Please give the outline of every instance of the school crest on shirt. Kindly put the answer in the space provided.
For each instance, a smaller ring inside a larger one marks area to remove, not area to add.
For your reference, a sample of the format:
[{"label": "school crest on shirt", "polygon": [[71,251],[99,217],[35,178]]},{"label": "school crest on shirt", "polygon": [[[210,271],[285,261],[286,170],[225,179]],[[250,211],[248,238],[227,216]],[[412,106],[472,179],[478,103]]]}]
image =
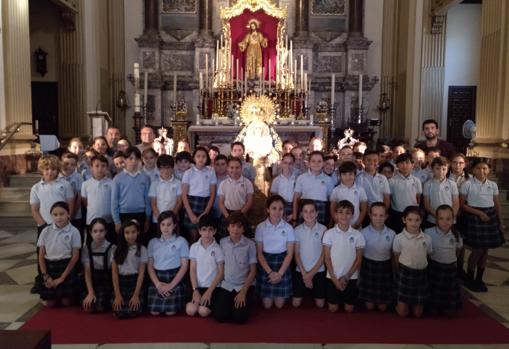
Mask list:
[{"label": "school crest on shirt", "polygon": [[70,236],[71,235],[68,234],[64,235],[64,239],[65,241],[69,241],[70,240]]},{"label": "school crest on shirt", "polygon": [[58,187],[59,191],[63,192],[64,190],[64,189],[63,185],[61,185]]},{"label": "school crest on shirt", "polygon": [[241,183],[240,186],[241,187],[243,188],[244,187],[244,183]]},{"label": "school crest on shirt", "polygon": [[386,234],[385,239],[387,242],[390,242],[390,237],[391,236],[387,235]]},{"label": "school crest on shirt", "polygon": [[215,251],[211,251],[211,256],[214,257],[215,257]]},{"label": "school crest on shirt", "polygon": [[286,235],[286,231],[284,230],[283,229],[281,233],[284,237]]},{"label": "school crest on shirt", "polygon": [[427,247],[427,245],[426,241],[423,241],[422,243],[423,247]]},{"label": "school crest on shirt", "polygon": [[352,236],[350,236],[349,241],[350,243],[354,243],[354,237]]},{"label": "school crest on shirt", "polygon": [[325,185],[325,181],[323,180],[321,180],[321,185]]},{"label": "school crest on shirt", "polygon": [[110,189],[110,184],[104,184],[104,188],[106,189]]},{"label": "school crest on shirt", "polygon": [[315,239],[319,239],[320,235],[319,237],[319,233],[317,230],[314,234]]},{"label": "school crest on shirt", "polygon": [[209,175],[205,175],[205,179],[209,180],[207,179],[209,179]]},{"label": "school crest on shirt", "polygon": [[450,245],[454,245],[455,240],[454,242],[454,238],[451,237],[449,240]]},{"label": "school crest on shirt", "polygon": [[171,250],[176,250],[176,245],[172,244],[171,246]]},{"label": "school crest on shirt", "polygon": [[354,195],[357,196],[358,194],[358,190],[354,190]]},{"label": "school crest on shirt", "polygon": [[444,188],[447,192],[448,191],[450,190],[449,187],[449,186],[445,186]]}]

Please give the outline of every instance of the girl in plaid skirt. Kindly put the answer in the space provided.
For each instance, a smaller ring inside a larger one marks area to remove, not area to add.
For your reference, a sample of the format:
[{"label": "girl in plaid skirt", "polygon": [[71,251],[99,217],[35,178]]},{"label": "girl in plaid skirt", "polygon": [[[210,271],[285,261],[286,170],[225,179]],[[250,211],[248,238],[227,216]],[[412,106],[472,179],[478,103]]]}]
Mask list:
[{"label": "girl in plaid skirt", "polygon": [[189,243],[194,243],[198,238],[198,234],[197,227],[200,216],[210,213],[213,207],[216,193],[217,178],[213,170],[209,168],[210,160],[207,150],[202,147],[197,147],[193,154],[194,165],[184,173],[182,180],[182,202],[185,209],[184,211],[183,228],[186,230]]},{"label": "girl in plaid skirt", "polygon": [[461,303],[459,285],[457,277],[457,256],[463,245],[462,240],[458,233],[453,226],[454,218],[454,212],[452,207],[447,205],[442,205],[437,208],[435,216],[437,225],[433,227],[426,229],[425,233],[432,237],[433,253],[430,255],[429,274],[430,296],[429,305],[431,312],[436,313],[451,314],[461,307]]},{"label": "girl in plaid skirt", "polygon": [[112,265],[112,277],[114,296],[112,307],[117,317],[122,318],[136,317],[143,312],[143,302],[144,298],[143,289],[143,283],[146,266],[148,260],[147,249],[139,243],[140,225],[136,220],[123,222],[118,239],[118,245],[115,250]]},{"label": "girl in plaid skirt", "polygon": [[189,247],[187,242],[183,237],[176,235],[177,218],[173,211],[163,211],[158,218],[160,236],[153,239],[149,242],[148,251],[148,271],[151,281],[148,290],[148,311],[154,316],[165,314],[170,316],[175,314],[182,309],[185,299],[185,287],[182,280],[187,272],[188,268]]},{"label": "girl in plaid skirt", "polygon": [[[464,285],[474,292],[487,292],[488,289],[483,281],[483,277],[488,255],[488,249],[501,246],[504,242],[503,232],[505,229],[502,219],[499,198],[499,194],[498,187],[496,183],[487,179],[491,169],[485,160],[479,159],[473,164],[473,177],[463,183],[460,189],[460,205],[465,215],[466,221],[466,228],[465,243],[473,249],[468,261],[467,276]],[[477,268],[477,273],[474,280],[474,273]]]},{"label": "girl in plaid skirt", "polygon": [[402,216],[405,227],[401,233],[394,238],[393,245],[394,258],[398,263],[396,266],[397,277],[396,292],[397,303],[396,308],[398,315],[405,317],[411,313],[416,317],[421,317],[424,309],[424,305],[428,299],[429,293],[428,275],[427,268],[428,264],[427,257],[432,251],[432,241],[430,236],[422,232],[420,228],[422,221],[423,213],[418,206],[407,206],[403,212]]},{"label": "girl in plaid skirt", "polygon": [[111,264],[112,244],[106,240],[107,222],[102,218],[95,218],[90,225],[90,232],[87,238],[87,243],[83,248],[81,260],[85,271],[84,276],[86,288],[85,296],[82,302],[83,309],[87,312],[101,312],[110,308],[111,304],[112,285],[111,274]]},{"label": "girl in plaid skirt", "polygon": [[79,231],[70,224],[70,211],[67,203],[61,201],[53,204],[50,211],[53,220],[53,224],[48,226],[42,231],[37,243],[39,250],[38,258],[40,271],[43,282],[40,292],[40,296],[46,306],[51,307],[56,306],[59,302],[64,306],[68,306],[72,304],[77,294],[77,278],[75,266],[79,259],[79,251],[81,247],[81,240]]},{"label": "girl in plaid skirt", "polygon": [[292,283],[290,266],[293,256],[295,242],[295,238],[293,228],[283,219],[284,211],[284,199],[278,195],[273,195],[267,201],[267,209],[269,217],[257,226],[255,236],[257,247],[258,266],[257,283],[265,309],[270,309],[273,304],[279,309],[283,307],[286,299],[292,296]]}]

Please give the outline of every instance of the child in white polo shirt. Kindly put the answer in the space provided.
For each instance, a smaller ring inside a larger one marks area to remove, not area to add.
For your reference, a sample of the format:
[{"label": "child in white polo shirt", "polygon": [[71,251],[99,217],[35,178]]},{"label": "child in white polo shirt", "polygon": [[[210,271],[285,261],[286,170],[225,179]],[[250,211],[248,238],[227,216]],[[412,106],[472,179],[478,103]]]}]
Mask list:
[{"label": "child in white polo shirt", "polygon": [[78,278],[76,273],[75,266],[79,259],[79,253],[81,246],[81,242],[80,235],[77,229],[70,224],[70,211],[67,203],[61,201],[53,204],[50,210],[50,213],[53,219],[53,223],[45,228],[40,235],[37,242],[39,248],[38,261],[43,283],[40,290],[40,296],[47,307],[54,307],[60,302],[62,306],[67,306],[71,305],[77,295]]},{"label": "child in white polo shirt", "polygon": [[422,232],[420,228],[422,221],[422,210],[417,206],[409,206],[405,208],[402,216],[405,227],[402,232],[394,238],[393,245],[394,259],[399,262],[396,266],[396,270],[398,274],[397,280],[396,293],[397,300],[396,311],[400,316],[405,317],[411,313],[416,317],[421,317],[423,313],[424,307],[429,295],[429,288],[427,267],[428,263],[427,259],[428,255],[432,253],[432,241],[430,236]]},{"label": "child in white polo shirt", "polygon": [[353,312],[358,293],[357,284],[358,275],[362,260],[363,249],[365,245],[365,240],[361,233],[357,230],[352,228],[350,224],[354,211],[353,204],[347,200],[342,200],[336,205],[335,218],[336,224],[333,228],[326,231],[323,237],[324,258],[327,271],[327,293],[326,297],[328,305],[329,311],[336,312],[339,310],[339,304],[343,304],[346,312]]},{"label": "child in white polo shirt", "polygon": [[194,242],[198,239],[197,226],[200,216],[204,214],[208,214],[212,209],[216,193],[216,189],[217,179],[213,170],[209,166],[209,156],[207,150],[202,147],[197,147],[193,154],[194,166],[185,172],[182,181],[182,200],[185,211],[184,218],[182,226],[187,230],[189,242]]},{"label": "child in white polo shirt", "polygon": [[284,210],[286,220],[289,222],[293,221],[296,218],[292,216],[293,206],[293,202],[294,190],[297,176],[294,173],[294,169],[295,157],[290,153],[285,153],[279,165],[282,172],[273,180],[270,191],[272,195],[279,195],[283,197],[285,201],[285,205]]},{"label": "child in white polo shirt", "polygon": [[334,187],[333,179],[322,171],[323,167],[323,153],[318,151],[313,151],[309,156],[309,170],[299,176],[298,177],[295,186],[293,202],[293,218],[298,220],[300,199],[310,199],[314,200],[317,208],[318,215],[317,220],[326,227],[329,223],[330,218],[328,204],[329,197]]},{"label": "child in white polo shirt", "polygon": [[323,259],[322,237],[326,229],[324,225],[318,223],[316,219],[317,215],[316,206],[313,200],[307,199],[303,199],[301,205],[301,212],[304,222],[295,228],[296,245],[295,246],[295,258],[296,268],[294,271],[292,279],[293,285],[293,292],[292,305],[297,308],[301,305],[306,289],[311,291],[317,307],[323,309],[325,302],[325,269]]},{"label": "child in white polo shirt", "polygon": [[190,279],[193,292],[191,301],[186,306],[186,312],[189,316],[193,316],[197,313],[202,317],[206,317],[211,314],[215,299],[217,295],[217,289],[224,277],[224,253],[214,237],[217,230],[217,224],[212,215],[203,215],[199,221],[199,229],[200,239],[191,246],[189,255],[190,261]]},{"label": "child in white polo shirt", "polygon": [[218,186],[219,208],[225,220],[232,211],[239,211],[247,215],[253,204],[253,195],[254,191],[252,182],[242,175],[242,162],[240,158],[234,157],[230,157],[227,162],[228,166],[228,177]]},{"label": "child in white polo shirt", "polygon": [[157,231],[157,219],[160,213],[168,210],[174,212],[178,216],[182,206],[181,193],[181,181],[176,178],[173,173],[174,165],[174,160],[172,156],[165,154],[158,156],[157,162],[158,172],[158,177],[151,182],[151,184],[148,195],[151,201],[152,215],[151,233],[153,237]]},{"label": "child in white polo shirt", "polygon": [[267,201],[267,206],[268,218],[257,226],[255,236],[255,240],[257,244],[258,269],[257,280],[257,286],[265,308],[270,309],[273,304],[279,309],[283,307],[286,299],[292,296],[292,286],[290,265],[293,258],[295,239],[293,228],[283,219],[284,211],[284,199],[278,195],[273,195]]},{"label": "child in white polo shirt", "polygon": [[403,230],[402,214],[407,206],[419,206],[421,193],[422,193],[422,185],[419,179],[411,174],[413,166],[413,160],[410,154],[405,153],[398,156],[395,161],[398,171],[389,181],[389,185],[391,190],[391,202],[390,217],[387,225],[398,234]]},{"label": "child in white polo shirt", "polygon": [[357,174],[356,180],[356,184],[365,189],[368,201],[368,206],[376,202],[383,202],[388,210],[390,206],[391,194],[389,184],[387,178],[383,175],[377,172],[379,161],[379,152],[372,150],[367,150],[363,156],[363,162],[365,166],[365,169]]},{"label": "child in white polo shirt", "polygon": [[456,183],[452,180],[447,178],[447,174],[449,169],[449,161],[444,157],[437,157],[432,160],[431,167],[433,174],[433,178],[424,183],[423,192],[423,199],[424,207],[427,213],[427,222],[426,226],[430,227],[436,224],[436,220],[435,216],[437,208],[442,205],[447,205],[452,207],[454,217],[456,217],[459,209],[459,193]]},{"label": "child in white polo shirt", "polygon": [[68,152],[61,155],[61,170],[59,176],[64,179],[70,183],[74,193],[74,199],[73,212],[71,212],[71,223],[80,231],[80,235],[83,237],[84,225],[82,217],[81,204],[81,189],[83,182],[83,177],[79,174],[77,170],[78,164],[79,159],[77,155],[73,153]]},{"label": "child in white polo shirt", "polygon": [[354,209],[351,224],[354,229],[360,229],[366,215],[367,209],[367,196],[364,188],[358,186],[355,182],[357,167],[353,162],[345,161],[340,165],[338,170],[340,175],[340,184],[336,187],[335,187],[330,196],[330,208],[331,216],[334,216],[337,203],[342,200],[348,200],[354,205]]}]

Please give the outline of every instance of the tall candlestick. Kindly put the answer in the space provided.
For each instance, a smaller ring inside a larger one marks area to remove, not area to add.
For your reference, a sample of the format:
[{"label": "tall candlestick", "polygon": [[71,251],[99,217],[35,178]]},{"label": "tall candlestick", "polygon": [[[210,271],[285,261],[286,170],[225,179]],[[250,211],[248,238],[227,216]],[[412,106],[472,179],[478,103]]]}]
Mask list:
[{"label": "tall candlestick", "polygon": [[212,60],[212,66],[214,67],[209,81],[209,77],[207,75],[207,81],[206,88],[207,90],[211,90],[213,86],[214,75],[217,71],[217,66],[216,68],[217,62],[213,57]]},{"label": "tall candlestick", "polygon": [[334,105],[335,99],[335,74],[332,74],[331,85],[331,107],[335,106]]},{"label": "tall candlestick", "polygon": [[231,55],[230,68],[230,79],[232,86],[233,89],[234,75],[234,57],[235,56]]},{"label": "tall candlestick", "polygon": [[173,86],[173,105],[176,109],[177,92],[177,75],[178,74],[174,73]]},{"label": "tall candlestick", "polygon": [[207,86],[208,84],[209,68],[209,56],[207,53],[205,56],[205,80]]},{"label": "tall candlestick", "polygon": [[148,92],[148,72],[145,71],[144,74],[144,94],[143,105],[146,109],[147,106]]},{"label": "tall candlestick", "polygon": [[138,113],[141,111],[140,104],[140,95],[139,93],[135,93],[134,96],[134,110],[137,114]]},{"label": "tall candlestick", "polygon": [[133,68],[133,75],[135,80],[139,80],[140,76],[139,63],[134,63]]},{"label": "tall candlestick", "polygon": [[293,83],[294,85],[294,89],[297,90],[297,61],[295,58],[294,63],[294,72],[293,70],[294,75],[294,79]]},{"label": "tall candlestick", "polygon": [[[216,62],[220,61],[219,60],[219,40],[216,40]],[[217,69],[218,68],[213,65],[213,69]]]},{"label": "tall candlestick", "polygon": [[303,55],[300,55],[300,88],[302,91],[303,85],[303,75],[304,77],[303,68]]},{"label": "tall candlestick", "polygon": [[363,91],[362,93],[363,87],[363,76],[361,73],[359,76],[359,82],[358,101],[359,113],[361,113],[362,103],[362,97]]},{"label": "tall candlestick", "polygon": [[203,83],[204,83],[203,78],[203,72],[200,71],[199,74],[199,86],[200,92],[202,91],[204,86]]},{"label": "tall candlestick", "polygon": [[289,61],[288,65],[290,69],[290,72],[293,71],[293,40],[290,40],[290,48],[289,57]]}]

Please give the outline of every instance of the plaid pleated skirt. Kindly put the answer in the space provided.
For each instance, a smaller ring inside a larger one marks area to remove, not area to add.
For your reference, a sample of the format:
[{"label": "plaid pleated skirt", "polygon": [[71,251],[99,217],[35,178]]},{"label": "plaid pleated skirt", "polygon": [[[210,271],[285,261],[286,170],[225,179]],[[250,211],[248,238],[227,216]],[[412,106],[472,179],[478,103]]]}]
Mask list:
[{"label": "plaid pleated skirt", "polygon": [[[154,284],[150,282],[148,289],[148,303],[147,308],[149,312],[158,313],[174,313],[181,310],[186,301],[185,286],[181,281],[172,291],[168,297],[164,297],[159,294]],[[164,270],[165,271],[156,270],[156,275],[160,282],[166,283],[170,283],[178,272],[179,268],[174,268],[176,269]]]},{"label": "plaid pleated skirt", "polygon": [[[269,283],[269,278],[267,274],[260,264],[258,264],[257,283],[257,288],[262,298],[274,298],[279,297],[284,298],[288,298],[292,296],[292,280],[290,266],[285,272],[280,282],[276,284]],[[273,271],[277,272],[280,268],[286,256],[286,252],[277,254],[265,253],[264,251],[264,256],[268,264]]]},{"label": "plaid pleated skirt", "polygon": [[[73,299],[79,297],[79,279],[77,275],[76,268],[73,268],[70,273],[62,283],[55,288],[48,288],[42,283],[40,291],[40,298],[44,300],[58,300],[64,298],[69,298]],[[65,270],[71,258],[67,258],[69,259],[55,260],[54,261],[45,259],[47,274],[54,280],[60,277]]]},{"label": "plaid pleated skirt", "polygon": [[494,207],[486,208],[480,208],[476,207],[476,209],[480,210],[489,216],[490,220],[488,222],[484,222],[476,215],[465,213],[466,217],[466,238],[465,244],[466,244],[473,248],[495,248],[500,246],[505,242],[499,224],[498,216]]},{"label": "plaid pleated skirt", "polygon": [[119,275],[119,286],[121,295],[123,299],[123,306],[119,311],[115,311],[115,314],[119,317],[134,317],[142,314],[144,310],[144,290],[142,286],[139,297],[140,301],[140,306],[138,310],[132,310],[129,306],[129,302],[132,297],[135,290],[138,276],[138,274],[133,274],[131,275]]},{"label": "plaid pleated skirt", "polygon": [[[209,200],[209,197],[205,197],[195,196],[188,195],[188,199],[191,209],[195,215],[199,216],[205,209]],[[193,224],[190,219],[188,215],[186,210],[184,208],[184,215],[183,226],[187,229],[197,229],[197,224]]]},{"label": "plaid pleated skirt", "polygon": [[[95,304],[100,307],[104,309],[111,309],[111,299],[113,292],[111,273],[111,269],[102,270],[98,270],[94,269],[92,272],[92,282],[94,291],[96,298]],[[82,293],[82,300],[88,295],[85,282],[84,283],[85,287]]]},{"label": "plaid pleated skirt", "polygon": [[457,277],[457,267],[456,263],[445,264],[434,261],[431,260],[428,267],[430,295],[429,304],[430,308],[438,312],[443,312],[454,311],[460,309],[462,304],[461,302],[459,285]]},{"label": "plaid pleated skirt", "polygon": [[426,268],[421,270],[407,267],[399,263],[399,272],[396,279],[396,295],[397,301],[410,305],[424,305],[429,297],[428,273]]},{"label": "plaid pleated skirt", "polygon": [[393,286],[392,264],[390,259],[386,261],[375,261],[364,257],[362,260],[362,264],[360,269],[359,284],[359,298],[367,302],[379,304],[387,304],[392,303],[394,299]]}]

